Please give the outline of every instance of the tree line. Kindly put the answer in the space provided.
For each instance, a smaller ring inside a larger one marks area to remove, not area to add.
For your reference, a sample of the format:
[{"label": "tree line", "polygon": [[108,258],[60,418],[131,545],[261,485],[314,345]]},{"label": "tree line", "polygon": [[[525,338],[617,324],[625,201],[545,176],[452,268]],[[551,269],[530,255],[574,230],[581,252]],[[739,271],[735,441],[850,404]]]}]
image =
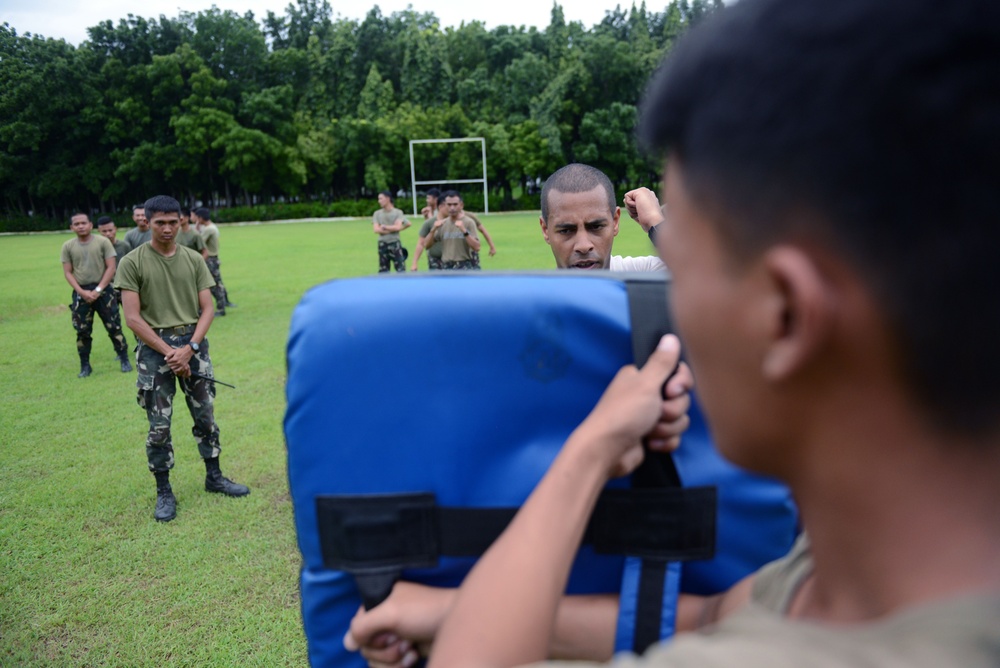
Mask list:
[{"label": "tree line", "polygon": [[[264,19],[217,8],[151,20],[133,15],[88,28],[89,39],[80,45],[18,32],[6,22],[0,28],[0,189],[6,214],[62,218],[71,210],[120,211],[151,193],[171,193],[182,201],[246,205],[351,199],[410,187],[409,139],[485,137],[490,188],[505,206],[516,206],[515,196],[566,162],[583,160],[602,169],[620,184],[651,183],[658,167],[637,151],[633,134],[637,105],[649,76],[681,32],[721,5],[721,0],[674,0],[659,13],[642,6],[608,11],[601,22],[589,28],[566,20],[561,6],[554,3],[546,29],[507,25],[488,30],[478,21],[442,29],[436,15],[408,10],[384,16],[376,5],[362,21],[335,18],[327,0],[296,0],[281,16],[269,11]],[[415,156],[418,180],[474,178],[482,172],[479,144],[418,145]]]}]

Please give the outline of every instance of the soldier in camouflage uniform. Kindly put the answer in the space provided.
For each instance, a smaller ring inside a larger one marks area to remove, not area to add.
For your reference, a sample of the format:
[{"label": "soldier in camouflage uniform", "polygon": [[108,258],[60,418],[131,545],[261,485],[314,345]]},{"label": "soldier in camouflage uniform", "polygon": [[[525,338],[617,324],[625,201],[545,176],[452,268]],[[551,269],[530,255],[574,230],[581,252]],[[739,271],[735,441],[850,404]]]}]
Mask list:
[{"label": "soldier in camouflage uniform", "polygon": [[424,240],[424,244],[428,251],[437,244],[442,244],[441,252],[442,268],[448,270],[465,270],[478,269],[473,258],[473,252],[478,252],[481,247],[475,223],[463,214],[461,196],[457,191],[451,190],[444,193],[444,202],[448,212],[448,218],[436,220]]},{"label": "soldier in camouflage uniform", "polygon": [[85,378],[93,372],[90,362],[94,313],[98,314],[111,340],[123,372],[131,372],[132,368],[128,358],[128,351],[113,290],[108,289],[116,270],[115,249],[104,236],[92,235],[93,225],[86,213],[79,213],[71,217],[71,228],[76,236],[62,245],[61,260],[66,281],[74,289],[70,306],[73,326],[77,334],[77,349],[81,365],[78,377]]},{"label": "soldier in camouflage uniform", "polygon": [[[130,243],[116,238],[117,228],[113,219],[108,216],[102,216],[97,220],[97,225],[100,235],[109,240],[112,244],[116,253],[116,267],[120,265],[123,258],[131,249]],[[121,298],[120,291],[113,287],[109,288],[114,292],[116,302],[120,307],[121,303]]]},{"label": "soldier in camouflage uniform", "polygon": [[[216,301],[216,307],[215,316],[226,316],[226,307],[236,307],[228,298],[228,292],[223,282],[221,274],[221,261],[219,257],[219,231],[217,226],[212,222],[210,210],[206,207],[200,207],[191,212],[190,219],[195,221],[198,227],[198,231],[202,238],[205,250],[203,257],[215,282],[212,293]],[[179,239],[180,244],[184,241]]]},{"label": "soldier in camouflage uniform", "polygon": [[174,463],[170,426],[177,383],[179,383],[194,423],[192,431],[206,467],[205,490],[236,497],[249,494],[249,488],[222,476],[219,464],[219,430],[214,418],[214,385],[207,333],[214,316],[210,289],[215,284],[200,253],[175,243],[179,227],[179,203],[171,197],[158,196],[146,201],[145,208],[152,232],[152,241],[127,254],[118,271],[116,286],[121,289],[127,322],[140,341],[138,352],[137,401],[147,414],[149,429],[146,444],[148,466],[156,479],[157,495],[154,517],[159,521],[171,521],[176,515],[176,501],[169,482],[169,473]]},{"label": "soldier in camouflage uniform", "polygon": [[383,191],[378,194],[378,201],[381,208],[373,213],[373,232],[379,236],[378,248],[379,264],[379,273],[388,273],[391,262],[398,274],[406,271],[405,263],[408,255],[400,240],[399,233],[410,226],[410,222],[405,217],[401,210],[394,207],[392,194],[388,191]]}]

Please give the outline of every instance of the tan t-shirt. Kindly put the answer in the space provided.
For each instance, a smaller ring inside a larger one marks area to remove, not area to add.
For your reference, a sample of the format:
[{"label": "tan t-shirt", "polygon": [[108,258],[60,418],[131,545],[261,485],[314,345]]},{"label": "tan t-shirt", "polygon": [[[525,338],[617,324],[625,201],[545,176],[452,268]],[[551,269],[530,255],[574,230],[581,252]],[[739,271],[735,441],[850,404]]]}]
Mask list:
[{"label": "tan t-shirt", "polygon": [[150,244],[144,244],[127,255],[118,269],[115,284],[119,290],[137,292],[140,298],[140,315],[147,324],[156,329],[195,324],[199,317],[199,307],[198,294],[200,290],[212,287],[215,283],[202,256],[195,251],[183,246],[177,246],[174,256],[166,257],[157,252]]},{"label": "tan t-shirt", "polygon": [[[620,668],[951,668],[995,668],[1000,665],[1000,594],[967,595],[912,608],[878,621],[841,627],[813,622],[789,620],[783,613],[801,582],[813,569],[807,538],[801,538],[788,556],[765,567],[758,574],[750,604],[705,632],[681,634],[671,641],[653,647],[641,657],[628,654],[619,655],[610,665]],[[545,666],[594,665],[582,663],[546,663]]]},{"label": "tan t-shirt", "polygon": [[[449,217],[435,233],[435,245],[440,244],[442,248],[441,253],[442,262],[459,262],[472,260],[472,249],[466,242],[464,232],[457,227]],[[478,235],[475,223],[464,214],[462,218],[465,229],[471,237],[478,240]]]},{"label": "tan t-shirt", "polygon": [[[394,208],[389,211],[379,208],[373,215],[373,221],[378,224],[387,226],[391,226],[402,220],[405,220],[405,216],[400,209]],[[400,237],[398,232],[381,235],[378,238],[379,243],[388,243],[392,241],[399,241]]]},{"label": "tan t-shirt", "polygon": [[213,224],[203,226],[199,231],[204,243],[210,257],[217,257],[219,254],[219,229]]},{"label": "tan t-shirt", "polygon": [[61,249],[61,264],[69,263],[72,268],[72,274],[80,285],[98,284],[105,271],[107,259],[116,257],[116,250],[109,240],[99,235],[92,234],[90,240],[86,243],[82,243],[77,236],[65,242]]}]

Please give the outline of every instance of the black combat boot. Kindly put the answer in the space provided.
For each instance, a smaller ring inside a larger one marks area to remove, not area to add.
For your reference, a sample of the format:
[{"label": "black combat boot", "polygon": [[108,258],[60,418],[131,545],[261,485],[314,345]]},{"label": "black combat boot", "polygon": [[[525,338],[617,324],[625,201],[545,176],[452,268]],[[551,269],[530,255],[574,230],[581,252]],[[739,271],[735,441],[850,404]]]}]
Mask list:
[{"label": "black combat boot", "polygon": [[251,492],[247,486],[232,481],[222,476],[219,464],[218,457],[205,459],[206,473],[205,489],[209,492],[220,493],[233,497],[238,497],[247,495]]},{"label": "black combat boot", "polygon": [[89,362],[89,357],[85,357],[81,356],[81,369],[78,378],[85,378],[90,376],[92,372],[92,368]]},{"label": "black combat boot", "polygon": [[119,357],[121,365],[121,371],[124,373],[132,372],[133,368],[128,358],[128,353],[124,351]]},{"label": "black combat boot", "polygon": [[176,517],[176,500],[169,482],[169,472],[164,471],[154,473],[157,485],[157,496],[154,514],[154,518],[158,521],[162,522],[166,522],[170,521]]}]

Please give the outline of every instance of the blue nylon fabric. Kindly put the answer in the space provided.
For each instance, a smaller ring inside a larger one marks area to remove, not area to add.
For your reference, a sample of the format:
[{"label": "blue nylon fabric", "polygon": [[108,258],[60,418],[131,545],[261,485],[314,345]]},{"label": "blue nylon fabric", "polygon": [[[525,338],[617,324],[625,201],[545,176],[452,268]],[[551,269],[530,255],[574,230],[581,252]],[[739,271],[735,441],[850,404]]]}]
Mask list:
[{"label": "blue nylon fabric", "polygon": [[[288,376],[285,424],[289,475],[299,547],[303,557],[302,606],[311,663],[315,666],[362,666],[359,655],[344,651],[340,641],[360,603],[352,576],[323,568],[314,505],[315,495],[434,491],[440,505],[476,507],[520,505],[542,476],[570,432],[586,416],[618,369],[631,361],[629,314],[624,284],[611,278],[586,280],[553,272],[553,276],[509,276],[375,277],[333,281],[308,291],[293,314],[287,351]],[[569,590],[576,593],[617,592],[620,586],[623,557],[596,555],[584,548],[571,575]],[[445,558],[437,569],[405,572],[405,579],[455,587],[473,560]]]}]

